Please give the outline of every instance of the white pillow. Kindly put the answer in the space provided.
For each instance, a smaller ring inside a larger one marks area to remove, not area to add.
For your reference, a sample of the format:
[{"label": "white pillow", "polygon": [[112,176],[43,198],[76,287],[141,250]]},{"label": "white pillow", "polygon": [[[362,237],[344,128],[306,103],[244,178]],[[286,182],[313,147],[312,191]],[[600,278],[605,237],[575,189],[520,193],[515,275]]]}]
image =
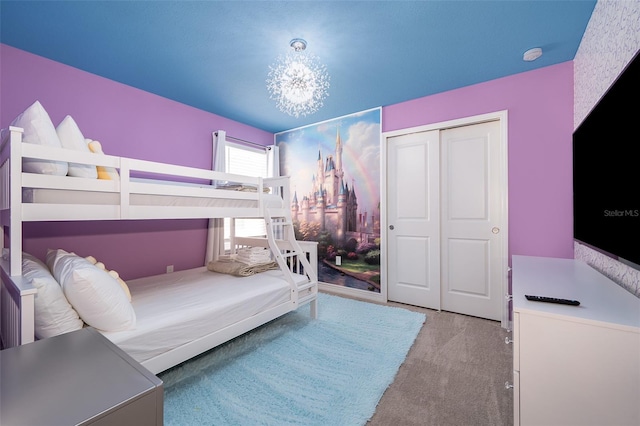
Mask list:
[{"label": "white pillow", "polygon": [[134,328],[136,323],[135,311],[121,287],[107,272],[96,267],[86,259],[58,248],[58,250],[48,250],[46,261],[53,275],[62,287],[64,294],[83,320],[90,326],[103,331],[120,331]]},{"label": "white pillow", "polygon": [[[68,114],[57,127],[56,132],[63,148],[87,153],[91,152],[88,147],[83,135],[74,119]],[[69,162],[68,165],[68,176],[97,179],[97,171],[96,166]]]},{"label": "white pillow", "polygon": [[[62,148],[62,146],[53,124],[48,114],[39,101],[35,102],[11,122],[12,126],[20,127],[24,129],[23,138],[23,142],[28,143]],[[67,162],[53,161],[25,158],[23,161],[23,172],[65,176],[68,171],[68,166]]]},{"label": "white pillow", "polygon": [[98,262],[96,258],[92,256],[88,256],[84,258],[100,269],[105,270],[112,278],[116,280],[127,296],[127,298],[131,303],[132,297],[128,285],[119,277],[119,273],[114,270],[107,270],[103,262]]},{"label": "white pillow", "polygon": [[22,266],[22,274],[37,290],[34,300],[35,318],[35,335],[38,340],[81,329],[84,325],[78,314],[68,302],[60,286],[43,263],[38,259],[26,253],[23,253]]}]

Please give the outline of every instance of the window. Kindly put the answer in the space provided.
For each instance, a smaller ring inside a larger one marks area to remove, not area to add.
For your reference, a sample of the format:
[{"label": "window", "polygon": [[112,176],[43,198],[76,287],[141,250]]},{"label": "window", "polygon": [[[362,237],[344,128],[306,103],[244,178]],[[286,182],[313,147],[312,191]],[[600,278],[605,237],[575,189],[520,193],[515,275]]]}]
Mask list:
[{"label": "window", "polygon": [[226,160],[225,170],[229,173],[239,174],[248,176],[261,177],[267,177],[267,159],[266,150],[262,149],[252,148],[234,144],[227,142],[225,148],[225,162]]},{"label": "window", "polygon": [[[262,149],[252,148],[227,142],[225,148],[225,170],[229,173],[258,177],[267,177],[267,157],[266,150]],[[266,236],[265,222],[261,219],[235,219],[235,235],[241,237]],[[229,249],[228,245],[230,236],[230,218],[224,218],[224,230],[225,248]]]}]

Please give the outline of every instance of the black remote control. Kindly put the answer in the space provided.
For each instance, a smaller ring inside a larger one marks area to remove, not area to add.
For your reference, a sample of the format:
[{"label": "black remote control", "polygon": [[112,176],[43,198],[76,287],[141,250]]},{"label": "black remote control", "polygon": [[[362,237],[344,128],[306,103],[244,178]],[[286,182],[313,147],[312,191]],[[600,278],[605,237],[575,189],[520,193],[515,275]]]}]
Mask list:
[{"label": "black remote control", "polygon": [[526,299],[530,301],[535,301],[552,303],[563,304],[569,305],[576,306],[580,305],[580,302],[576,300],[563,299],[543,296],[525,295]]}]

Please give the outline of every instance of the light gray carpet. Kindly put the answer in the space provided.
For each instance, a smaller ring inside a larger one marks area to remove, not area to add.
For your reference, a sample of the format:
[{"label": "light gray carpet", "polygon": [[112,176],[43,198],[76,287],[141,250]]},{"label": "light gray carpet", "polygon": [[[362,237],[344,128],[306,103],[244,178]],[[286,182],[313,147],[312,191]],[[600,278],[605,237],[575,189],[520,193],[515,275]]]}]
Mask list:
[{"label": "light gray carpet", "polygon": [[513,382],[512,367],[512,345],[505,344],[505,336],[513,337],[498,322],[446,312],[441,312],[394,303],[388,303],[392,306],[399,306],[427,314],[427,320],[399,370],[394,381],[384,393],[368,426],[408,426],[412,425],[429,426],[497,426],[513,424],[513,390],[504,387],[506,381]]}]

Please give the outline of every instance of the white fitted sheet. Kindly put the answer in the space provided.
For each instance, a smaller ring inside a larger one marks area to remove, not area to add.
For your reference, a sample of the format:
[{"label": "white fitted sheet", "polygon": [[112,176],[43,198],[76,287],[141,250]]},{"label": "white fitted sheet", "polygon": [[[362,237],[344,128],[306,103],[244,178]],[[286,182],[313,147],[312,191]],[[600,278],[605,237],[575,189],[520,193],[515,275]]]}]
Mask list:
[{"label": "white fitted sheet", "polygon": [[[52,189],[23,188],[23,203],[57,204],[108,205],[120,205],[120,195],[116,193],[93,191],[84,191]],[[217,207],[236,208],[254,208],[258,206],[258,201],[254,199],[220,198],[214,198],[194,197],[131,193],[130,198],[130,205],[139,206]],[[271,194],[263,194],[264,206],[270,208],[280,208],[284,205],[281,196]]]},{"label": "white fitted sheet", "polygon": [[[281,270],[273,270],[247,277],[239,277],[211,272],[204,267],[128,281],[132,297],[132,302],[137,318],[136,329],[118,332],[103,332],[101,333],[139,362],[145,361],[184,344],[286,302],[290,299],[290,288]],[[306,277],[294,275],[301,283]]]}]

